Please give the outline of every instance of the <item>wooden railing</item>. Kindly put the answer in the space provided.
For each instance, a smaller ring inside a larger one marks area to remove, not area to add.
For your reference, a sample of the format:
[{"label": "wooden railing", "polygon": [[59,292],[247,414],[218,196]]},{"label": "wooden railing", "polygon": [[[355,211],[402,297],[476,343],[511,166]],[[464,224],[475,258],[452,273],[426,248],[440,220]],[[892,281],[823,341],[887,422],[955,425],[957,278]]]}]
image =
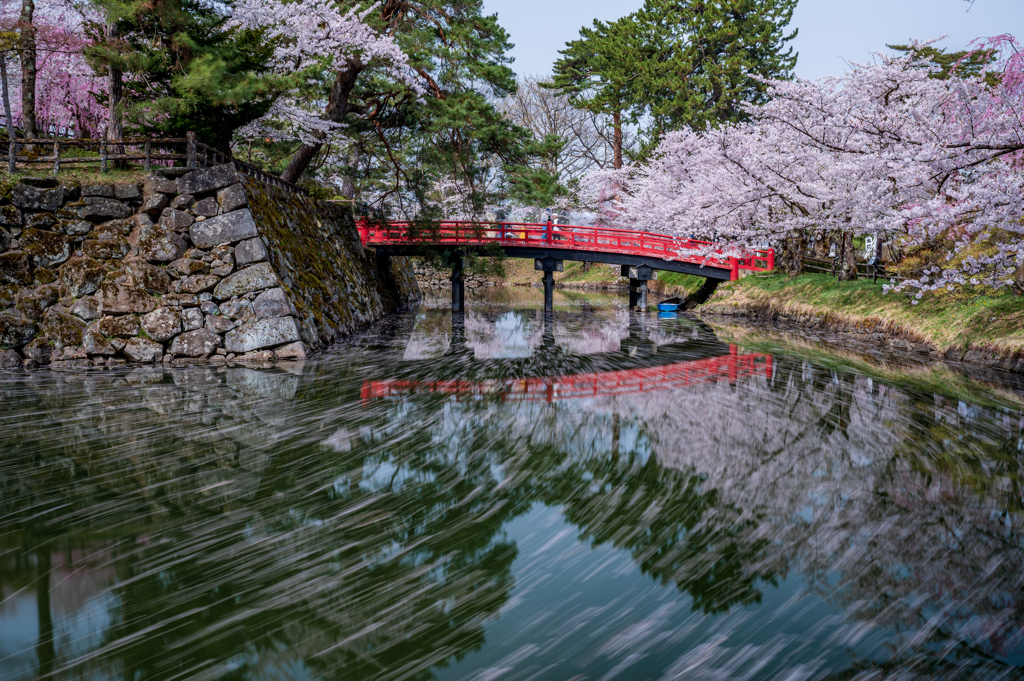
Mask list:
[{"label": "wooden railing", "polygon": [[[67,165],[97,164],[101,173],[108,173],[112,165],[140,165],[147,174],[158,167],[182,167],[188,170],[233,162],[239,172],[265,184],[303,195],[309,195],[304,189],[198,141],[194,132],[187,132],[185,138],[127,138],[115,140],[80,138],[18,138],[4,142],[9,172],[15,173],[19,164],[29,166],[47,165],[55,176]],[[86,151],[96,149],[98,156],[68,156],[73,151]],[[45,152],[32,154],[24,153],[28,149]]]}]

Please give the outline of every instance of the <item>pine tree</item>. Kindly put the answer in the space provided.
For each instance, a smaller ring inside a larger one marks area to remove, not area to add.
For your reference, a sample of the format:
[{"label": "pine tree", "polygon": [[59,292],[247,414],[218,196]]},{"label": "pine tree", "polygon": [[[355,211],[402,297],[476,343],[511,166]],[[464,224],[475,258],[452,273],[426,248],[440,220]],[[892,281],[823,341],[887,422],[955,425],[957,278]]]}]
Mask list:
[{"label": "pine tree", "polygon": [[219,5],[197,0],[96,0],[107,16],[107,25],[93,25],[90,30],[97,43],[87,52],[97,72],[120,71],[129,77],[124,85],[122,104],[128,129],[144,133],[181,137],[187,131],[195,131],[201,141],[227,152],[235,129],[263,115],[279,93],[295,85],[299,74],[283,76],[274,73],[270,67],[274,45],[261,30],[228,27],[227,5]]},{"label": "pine tree", "polygon": [[[927,62],[937,70],[929,77],[942,80],[948,79],[951,75],[959,77],[973,77],[978,76],[985,72],[986,67],[996,62],[998,54],[989,50],[947,52],[945,48],[936,48],[930,45],[924,47],[907,45],[887,45],[891,50],[904,55],[912,55]],[[995,73],[990,73],[985,76],[990,84],[994,84],[996,77]]]},{"label": "pine tree", "polygon": [[554,65],[552,82],[541,86],[558,90],[577,106],[592,112],[611,116],[613,128],[614,169],[621,168],[623,163],[622,130],[624,119],[636,120],[637,103],[642,101],[643,93],[637,90],[644,62],[654,56],[651,46],[643,40],[639,23],[630,15],[614,22],[606,23],[595,20],[593,26],[580,28],[580,39],[567,43],[566,49],[559,52],[562,56]]},{"label": "pine tree", "polygon": [[[516,81],[507,52],[513,47],[494,15],[483,15],[481,0],[387,0],[365,20],[382,32],[392,37],[407,55],[425,95],[416,95],[408,85],[392,78],[385,66],[355,59],[336,65],[326,92],[324,119],[345,125],[346,136],[360,149],[363,184],[379,182],[379,196],[415,195],[422,203],[431,180],[443,176],[455,177],[472,191],[475,202],[482,204],[488,200],[487,181],[498,167],[506,181],[506,189],[518,187],[521,192],[550,191],[552,183],[526,168],[529,156],[538,150],[528,130],[510,125],[491,102],[515,91]],[[327,146],[327,141],[303,143],[296,151],[281,177],[296,182]],[[351,9],[353,2],[343,2],[340,9]]]},{"label": "pine tree", "polygon": [[642,80],[649,112],[654,124],[651,136],[657,139],[664,131],[688,127],[699,130],[745,119],[743,104],[761,104],[767,100],[767,86],[760,78],[790,78],[798,56],[785,44],[797,35],[797,31],[786,32],[797,0],[648,0],[637,15],[637,20],[658,54],[644,64]]}]

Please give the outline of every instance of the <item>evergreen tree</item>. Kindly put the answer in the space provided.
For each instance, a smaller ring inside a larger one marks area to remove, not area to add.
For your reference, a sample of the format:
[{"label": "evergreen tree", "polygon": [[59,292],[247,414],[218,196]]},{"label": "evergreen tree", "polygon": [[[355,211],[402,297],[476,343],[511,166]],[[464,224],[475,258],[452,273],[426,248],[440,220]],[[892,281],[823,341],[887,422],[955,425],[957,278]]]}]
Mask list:
[{"label": "evergreen tree", "polygon": [[[345,172],[359,174],[364,191],[381,204],[394,200],[407,212],[409,199],[425,206],[432,185],[441,180],[458,182],[470,195],[478,208],[493,200],[497,190],[521,196],[551,196],[557,187],[552,178],[529,168],[528,159],[544,150],[526,129],[508,123],[491,102],[515,91],[516,81],[507,53],[512,46],[495,15],[483,15],[481,0],[388,0],[364,20],[393,39],[407,56],[422,94],[394,76],[386,64],[367,63],[357,57],[335,65],[326,95],[325,120],[345,124],[344,133],[360,159]],[[330,144],[325,140],[301,143],[281,177],[296,182],[319,156],[327,158]],[[343,12],[361,6],[347,1],[338,5]]]},{"label": "evergreen tree", "polygon": [[[952,75],[959,77],[973,77],[978,76],[985,72],[986,68],[997,61],[997,54],[991,50],[959,51],[950,53],[944,48],[937,48],[930,45],[925,46],[899,45],[887,45],[888,48],[904,55],[913,55],[928,62],[929,66],[937,67],[936,71],[931,74],[930,78],[943,80],[947,79]],[[997,76],[993,73],[987,73],[986,78],[993,85]]]},{"label": "evergreen tree", "polygon": [[760,78],[786,79],[790,77],[798,56],[785,45],[797,35],[797,31],[787,32],[797,0],[647,0],[636,20],[657,51],[656,58],[644,62],[642,80],[649,113],[654,123],[651,137],[658,138],[664,131],[688,127],[699,130],[745,119],[743,104],[761,104],[767,100],[767,86]]},{"label": "evergreen tree", "polygon": [[644,94],[639,86],[644,62],[655,55],[641,33],[642,27],[632,14],[614,22],[606,23],[596,20],[591,28],[583,27],[580,31],[580,39],[567,43],[566,49],[560,51],[561,57],[554,65],[552,81],[541,86],[558,90],[570,99],[573,104],[591,112],[608,115],[612,118],[613,136],[614,169],[622,168],[622,127],[624,119],[636,121],[637,104],[643,102]]},{"label": "evergreen tree", "polygon": [[200,0],[97,0],[97,4],[107,16],[107,26],[97,25],[90,27],[97,44],[87,52],[97,71],[105,73],[112,68],[129,76],[124,86],[122,104],[129,128],[143,133],[182,137],[186,131],[194,131],[201,141],[229,153],[233,130],[265,114],[277,95],[297,83],[298,74],[284,76],[274,73],[270,67],[275,45],[262,30],[229,26],[228,4],[217,5]]}]

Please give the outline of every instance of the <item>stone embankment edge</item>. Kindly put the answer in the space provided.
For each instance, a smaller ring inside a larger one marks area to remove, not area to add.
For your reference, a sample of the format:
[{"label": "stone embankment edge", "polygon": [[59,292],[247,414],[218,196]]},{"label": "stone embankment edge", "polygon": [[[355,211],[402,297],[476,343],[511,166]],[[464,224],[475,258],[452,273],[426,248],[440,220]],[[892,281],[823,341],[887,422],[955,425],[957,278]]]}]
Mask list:
[{"label": "stone embankment edge", "polygon": [[807,305],[777,304],[760,301],[745,301],[741,303],[718,301],[711,301],[693,310],[695,314],[706,321],[728,324],[729,320],[739,320],[792,333],[832,334],[856,341],[869,343],[881,348],[911,353],[936,359],[973,364],[1000,370],[1024,374],[1024,352],[1017,349],[1002,348],[997,345],[976,345],[940,347],[928,339],[894,321],[817,309]]}]

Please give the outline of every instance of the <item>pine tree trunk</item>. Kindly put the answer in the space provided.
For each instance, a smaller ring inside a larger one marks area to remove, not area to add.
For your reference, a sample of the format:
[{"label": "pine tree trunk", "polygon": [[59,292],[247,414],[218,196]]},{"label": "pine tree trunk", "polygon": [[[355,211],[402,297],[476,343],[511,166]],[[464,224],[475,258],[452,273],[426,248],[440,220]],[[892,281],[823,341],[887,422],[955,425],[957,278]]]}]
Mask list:
[{"label": "pine tree trunk", "polygon": [[356,145],[354,144],[350,146],[346,167],[347,165],[347,171],[342,181],[341,194],[344,198],[351,200],[355,198],[355,173],[359,157],[359,151]]},{"label": "pine tree trunk", "polygon": [[[123,94],[123,75],[121,70],[111,64],[108,68],[108,112],[109,122],[106,136],[108,141],[115,141],[123,139],[123,122],[120,107]],[[109,25],[108,34],[109,40],[114,41],[120,36],[116,23]],[[116,145],[113,149],[114,154],[125,154],[124,145]],[[115,161],[115,167],[123,169],[127,167],[126,161]]]},{"label": "pine tree trunk", "polygon": [[856,256],[854,248],[852,233],[844,232],[842,233],[841,258],[838,276],[838,281],[854,281],[857,279]]},{"label": "pine tree trunk", "polygon": [[[341,123],[350,110],[350,96],[362,67],[350,63],[346,69],[338,73],[330,93],[325,115],[326,120]],[[317,142],[313,144],[302,144],[293,156],[291,161],[281,177],[284,181],[296,183],[322,148],[324,142]]]},{"label": "pine tree trunk", "polygon": [[0,88],[2,96],[5,118],[5,123],[8,139],[13,140],[15,136],[12,113],[9,94],[9,88],[6,59],[6,55],[0,53]]},{"label": "pine tree trunk", "polygon": [[36,50],[35,29],[33,25],[35,8],[33,0],[22,0],[22,9],[20,17],[21,28],[20,33],[20,57],[22,73],[22,110],[21,119],[23,136],[27,138],[33,138],[37,136],[35,99],[36,89]]},{"label": "pine tree trunk", "polygon": [[[123,75],[120,69],[112,65],[108,69],[108,110],[109,122],[107,140],[118,140],[123,138],[123,123],[120,109],[120,105],[123,94]],[[109,38],[114,41],[120,36],[116,25],[112,24],[109,28]]]},{"label": "pine tree trunk", "polygon": [[613,114],[613,166],[616,170],[621,169],[623,164],[622,157],[622,116],[620,110],[615,110]]}]

